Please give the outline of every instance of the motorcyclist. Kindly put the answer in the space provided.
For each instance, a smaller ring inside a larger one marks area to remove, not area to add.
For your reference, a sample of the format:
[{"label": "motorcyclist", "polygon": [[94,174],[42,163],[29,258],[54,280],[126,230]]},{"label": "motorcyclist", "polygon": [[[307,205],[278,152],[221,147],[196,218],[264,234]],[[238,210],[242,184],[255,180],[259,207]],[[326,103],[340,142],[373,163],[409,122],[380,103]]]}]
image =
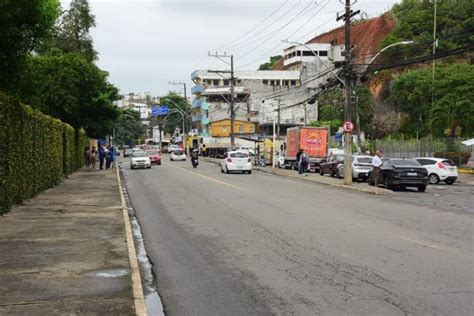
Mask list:
[{"label": "motorcyclist", "polygon": [[199,157],[199,152],[197,148],[194,148],[191,153],[191,161],[194,167],[195,163],[197,165]]}]

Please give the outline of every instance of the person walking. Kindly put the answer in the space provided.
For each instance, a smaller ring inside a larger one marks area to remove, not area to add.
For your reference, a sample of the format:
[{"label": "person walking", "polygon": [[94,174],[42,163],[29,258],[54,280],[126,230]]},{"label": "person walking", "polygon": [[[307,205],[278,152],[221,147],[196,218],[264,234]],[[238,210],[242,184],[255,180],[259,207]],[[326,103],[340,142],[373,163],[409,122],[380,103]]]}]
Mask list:
[{"label": "person walking", "polygon": [[382,163],[382,159],[381,159],[383,154],[382,151],[378,150],[377,149],[374,156],[372,159],[372,164],[373,170],[372,172],[374,185],[377,187],[379,183],[381,167]]},{"label": "person walking", "polygon": [[300,159],[302,152],[302,150],[300,149],[297,154],[296,156],[296,160],[299,174],[303,173],[300,171],[302,170],[301,168]]},{"label": "person walking", "polygon": [[97,157],[97,150],[95,146],[92,146],[91,153],[91,165],[92,169],[95,169]]},{"label": "person walking", "polygon": [[89,146],[85,146],[84,155],[84,160],[85,166],[89,168],[91,165],[91,151]]},{"label": "person walking", "polygon": [[108,169],[110,168],[112,163],[114,159],[114,150],[109,144],[106,149],[106,169]]},{"label": "person walking", "polygon": [[308,166],[309,162],[309,157],[307,153],[303,150],[302,151],[300,156],[300,160],[299,163],[301,167],[300,172],[300,174],[307,175]]},{"label": "person walking", "polygon": [[106,157],[106,148],[105,150],[104,145],[100,145],[99,150],[99,169],[102,170],[104,169],[104,161]]}]

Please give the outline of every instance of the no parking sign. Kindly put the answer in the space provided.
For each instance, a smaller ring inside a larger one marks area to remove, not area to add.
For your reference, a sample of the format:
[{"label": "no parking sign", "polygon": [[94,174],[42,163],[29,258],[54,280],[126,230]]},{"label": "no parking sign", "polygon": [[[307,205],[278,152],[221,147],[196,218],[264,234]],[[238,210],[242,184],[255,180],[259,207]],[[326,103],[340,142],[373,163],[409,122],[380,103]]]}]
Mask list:
[{"label": "no parking sign", "polygon": [[343,130],[348,133],[352,132],[354,128],[354,124],[350,121],[345,121],[343,124]]}]

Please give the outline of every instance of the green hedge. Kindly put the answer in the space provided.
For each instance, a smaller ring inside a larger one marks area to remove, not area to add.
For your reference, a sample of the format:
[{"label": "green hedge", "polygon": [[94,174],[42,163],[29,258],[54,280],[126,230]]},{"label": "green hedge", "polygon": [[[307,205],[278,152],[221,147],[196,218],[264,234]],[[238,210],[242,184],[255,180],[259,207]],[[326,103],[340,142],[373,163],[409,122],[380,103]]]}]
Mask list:
[{"label": "green hedge", "polygon": [[83,153],[84,147],[90,143],[83,130],[76,130],[72,127],[58,120],[44,114],[5,95],[0,93],[0,214],[5,213],[13,206],[59,183],[63,178],[84,165]]}]

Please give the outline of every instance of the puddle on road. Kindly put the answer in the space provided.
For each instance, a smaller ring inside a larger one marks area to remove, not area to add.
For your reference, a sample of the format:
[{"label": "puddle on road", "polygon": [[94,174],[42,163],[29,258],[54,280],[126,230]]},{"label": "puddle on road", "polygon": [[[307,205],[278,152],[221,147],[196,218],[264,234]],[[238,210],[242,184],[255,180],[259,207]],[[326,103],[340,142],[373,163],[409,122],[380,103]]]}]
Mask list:
[{"label": "puddle on road", "polygon": [[100,270],[93,272],[89,272],[88,274],[93,276],[107,278],[112,278],[125,276],[129,274],[129,270],[127,269],[103,269],[105,270]]}]

